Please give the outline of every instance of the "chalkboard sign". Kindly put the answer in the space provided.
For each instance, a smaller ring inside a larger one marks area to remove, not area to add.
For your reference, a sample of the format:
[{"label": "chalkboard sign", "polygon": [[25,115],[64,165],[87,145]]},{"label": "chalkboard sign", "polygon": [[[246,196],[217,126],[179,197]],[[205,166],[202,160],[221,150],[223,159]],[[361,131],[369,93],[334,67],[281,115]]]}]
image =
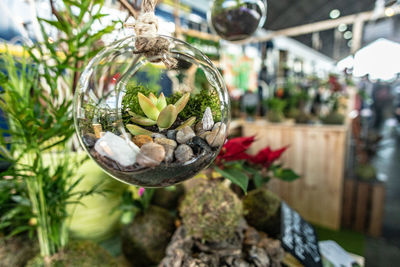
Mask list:
[{"label": "chalkboard sign", "polygon": [[285,250],[290,253],[302,263],[306,267],[322,267],[322,262],[320,252],[319,252],[317,236],[313,227],[303,219],[301,217],[298,213],[289,207],[286,203],[282,201],[281,206],[281,223],[282,245]]}]

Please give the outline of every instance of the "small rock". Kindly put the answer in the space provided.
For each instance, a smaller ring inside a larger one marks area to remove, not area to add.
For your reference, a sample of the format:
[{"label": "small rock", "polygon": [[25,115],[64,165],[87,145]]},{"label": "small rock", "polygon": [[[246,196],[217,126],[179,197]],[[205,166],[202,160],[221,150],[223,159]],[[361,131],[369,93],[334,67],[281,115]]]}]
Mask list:
[{"label": "small rock", "polygon": [[165,138],[167,137],[163,134],[158,133],[154,133],[150,136],[153,138]]},{"label": "small rock", "polygon": [[201,134],[197,135],[203,139],[206,139],[207,135],[208,135],[212,132],[210,131],[204,131],[206,132],[202,132]]},{"label": "small rock", "polygon": [[142,147],[144,144],[148,143],[153,142],[153,140],[150,136],[146,135],[137,135],[133,137],[132,140],[138,147]]},{"label": "small rock", "polygon": [[199,154],[200,153],[204,150],[207,151],[211,151],[211,149],[205,140],[198,136],[196,136],[187,142],[187,143],[192,149],[195,154]]},{"label": "small rock", "polygon": [[177,143],[173,140],[166,138],[155,138],[154,142],[163,146],[165,150],[165,162],[169,163],[173,161],[174,159],[174,153],[176,146],[177,148]]},{"label": "small rock", "polygon": [[176,130],[168,130],[167,133],[167,138],[172,140],[176,140],[176,136],[177,132]]},{"label": "small rock", "polygon": [[126,166],[133,165],[136,161],[136,157],[139,152],[139,148],[134,144],[128,140],[127,141],[120,137],[110,132],[106,132],[104,136],[97,140],[95,147],[96,152],[103,156],[107,157],[115,161],[122,166]]},{"label": "small rock", "polygon": [[212,129],[213,130],[214,130],[220,127],[222,123],[220,122],[216,122],[218,123],[215,123]]},{"label": "small rock", "polygon": [[96,123],[92,124],[92,125],[96,138],[101,138],[102,126],[102,125],[98,123]]},{"label": "small rock", "polygon": [[266,267],[270,266],[270,258],[269,258],[267,253],[264,249],[254,246],[252,246],[248,253],[248,260],[253,263],[256,267]]},{"label": "small rock", "polygon": [[191,159],[193,156],[193,152],[190,146],[189,146],[185,144],[180,144],[175,151],[175,157],[177,161],[182,163],[187,161]]},{"label": "small rock", "polygon": [[195,131],[197,135],[198,135],[204,132],[205,130],[203,128],[203,124],[201,121],[197,123],[194,128],[195,128]]},{"label": "small rock", "polygon": [[95,147],[94,146],[97,140],[96,135],[91,133],[87,133],[82,136],[82,140],[86,147],[87,146],[89,148]]},{"label": "small rock", "polygon": [[203,126],[203,130],[207,131],[212,129],[214,125],[214,122],[212,114],[210,107],[207,107],[203,115],[202,122]]},{"label": "small rock", "polygon": [[155,167],[157,166],[164,160],[165,156],[165,150],[163,146],[162,145],[151,142],[152,143],[147,143],[142,146],[140,150],[140,153],[138,154],[136,159],[138,164],[143,167]]},{"label": "small rock", "polygon": [[223,145],[225,140],[226,127],[225,124],[220,124],[220,126],[212,130],[205,138],[208,144],[212,147],[218,147]]},{"label": "small rock", "polygon": [[196,136],[194,132],[191,127],[187,126],[180,130],[178,131],[176,135],[176,141],[181,144],[185,144],[186,142],[195,136]]}]

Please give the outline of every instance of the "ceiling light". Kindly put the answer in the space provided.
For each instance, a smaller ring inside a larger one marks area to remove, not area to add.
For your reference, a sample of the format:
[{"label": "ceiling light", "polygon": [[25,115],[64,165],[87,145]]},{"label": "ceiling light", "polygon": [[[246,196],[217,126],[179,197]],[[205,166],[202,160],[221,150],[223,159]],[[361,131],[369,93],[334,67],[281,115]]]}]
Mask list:
[{"label": "ceiling light", "polygon": [[345,24],[341,24],[338,26],[338,30],[341,32],[345,32],[347,29],[347,25]]},{"label": "ceiling light", "polygon": [[339,17],[340,15],[340,11],[338,9],[334,9],[332,10],[331,10],[329,15],[331,19],[335,19]]},{"label": "ceiling light", "polygon": [[347,39],[351,39],[353,35],[351,31],[346,31],[343,36],[344,36],[344,39],[349,40]]},{"label": "ceiling light", "polygon": [[394,9],[390,7],[385,10],[385,15],[388,17],[392,17],[395,13]]}]

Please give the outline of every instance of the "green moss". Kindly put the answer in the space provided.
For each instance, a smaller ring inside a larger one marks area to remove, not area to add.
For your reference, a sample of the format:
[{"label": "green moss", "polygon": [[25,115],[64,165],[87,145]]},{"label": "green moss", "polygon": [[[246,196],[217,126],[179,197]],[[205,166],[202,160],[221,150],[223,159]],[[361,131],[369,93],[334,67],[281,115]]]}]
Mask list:
[{"label": "green moss", "polygon": [[[214,121],[218,123],[221,119],[221,106],[219,98],[217,94],[214,90],[201,89],[198,94],[192,94],[187,104],[183,110],[179,115],[182,120],[186,120],[193,116],[197,117],[196,118],[198,122],[202,117],[207,107],[211,107],[210,108],[212,112]],[[167,99],[168,104],[172,104],[176,102],[183,94],[177,93]]]},{"label": "green moss", "polygon": [[189,235],[199,238],[205,241],[216,242],[224,240],[232,236],[242,216],[242,206],[240,201],[234,193],[228,188],[217,182],[212,181],[210,182],[204,182],[190,190],[186,195],[180,206],[180,213],[185,227]]},{"label": "green moss", "polygon": [[150,206],[144,213],[137,214],[131,224],[125,226],[122,231],[122,249],[126,259],[130,262],[132,267],[139,266],[150,266],[158,264],[165,255],[165,250],[170,240],[175,229],[174,223],[175,219],[168,211],[162,208],[154,206]]},{"label": "green moss", "polygon": [[138,97],[138,93],[142,93],[146,96],[148,96],[150,92],[157,94],[157,90],[155,89],[150,89],[140,85],[136,85],[135,83],[129,83],[126,88],[126,92],[123,98],[122,99],[122,106],[123,110],[124,110],[128,109],[136,114],[143,116],[145,116],[145,115],[141,108],[139,104]]},{"label": "green moss", "polygon": [[42,267],[46,266],[55,267],[73,267],[78,266],[83,267],[104,266],[102,267],[114,266],[112,267],[119,266],[116,260],[104,249],[97,244],[93,242],[89,241],[73,241],[68,245],[66,249],[53,257],[54,259],[50,265],[44,265],[44,259],[39,255],[29,261],[26,267]]},{"label": "green moss", "polygon": [[269,235],[274,237],[278,235],[280,230],[280,205],[281,201],[278,196],[273,193],[265,188],[259,188],[248,193],[243,199],[243,207],[246,219],[249,225],[253,226],[258,230],[266,232]]}]

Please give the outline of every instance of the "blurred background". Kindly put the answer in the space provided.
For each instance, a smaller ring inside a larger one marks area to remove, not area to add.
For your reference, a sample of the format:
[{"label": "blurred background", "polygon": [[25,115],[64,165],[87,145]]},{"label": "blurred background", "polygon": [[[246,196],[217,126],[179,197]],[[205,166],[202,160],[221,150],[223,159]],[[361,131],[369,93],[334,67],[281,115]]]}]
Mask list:
[{"label": "blurred background", "polygon": [[[283,0],[267,2],[267,15],[264,25],[248,38],[232,42],[222,39],[210,25],[210,10],[213,1],[204,0],[188,1],[160,0],[154,11],[159,20],[159,33],[180,38],[204,52],[219,69],[225,81],[230,95],[232,112],[231,137],[256,135],[256,141],[251,149],[255,154],[258,148],[269,144],[274,150],[285,145],[291,147],[283,157],[286,165],[295,170],[302,178],[289,184],[279,181],[272,181],[269,187],[316,227],[320,240],[334,240],[347,251],[365,258],[365,266],[395,266],[400,260],[400,0],[334,0]],[[21,55],[21,46],[43,41],[51,44],[62,37],[58,29],[47,24],[45,29],[41,29],[35,17],[51,20],[55,15],[48,0],[0,0],[0,54],[8,50],[15,56]],[[109,14],[90,25],[90,31],[94,33],[113,24],[115,30],[102,36],[101,43],[105,46],[134,32],[123,24],[131,22],[131,14],[125,4],[137,10],[141,4],[130,1],[105,0],[102,13]],[[198,84],[205,78],[199,73],[193,73]],[[175,83],[171,77],[171,82],[162,84],[165,91]],[[64,1],[53,1],[57,5],[62,6]],[[48,33],[44,41],[41,30]],[[2,119],[3,129],[8,124]]]}]

